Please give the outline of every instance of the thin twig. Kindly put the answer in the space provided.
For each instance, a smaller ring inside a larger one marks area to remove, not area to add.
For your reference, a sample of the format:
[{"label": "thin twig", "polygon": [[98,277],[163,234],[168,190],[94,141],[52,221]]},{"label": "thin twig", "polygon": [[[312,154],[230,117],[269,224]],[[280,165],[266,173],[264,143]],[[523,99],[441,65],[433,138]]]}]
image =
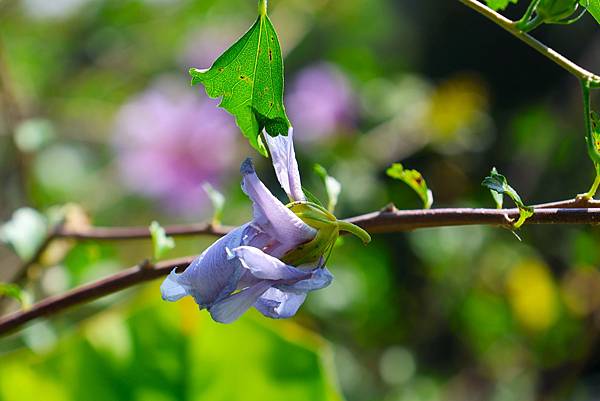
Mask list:
[{"label": "thin twig", "polygon": [[[372,233],[390,233],[408,231],[425,228],[456,226],[485,225],[500,226],[511,228],[511,222],[519,218],[519,212],[517,208],[509,209],[449,208],[447,209],[403,210],[392,210],[388,209],[351,218],[347,220]],[[534,209],[534,214],[526,220],[525,224],[582,224],[593,225],[600,224],[600,208],[554,208],[546,207]]]},{"label": "thin twig", "polygon": [[[28,269],[32,266],[36,264],[51,242],[57,239],[72,239],[80,241],[108,241],[142,239],[151,238],[149,227],[93,227],[77,230],[66,227],[60,223],[52,230],[33,256],[21,264],[14,275],[12,282],[20,282],[26,277]],[[196,223],[198,224],[176,225],[170,226],[165,228],[166,234],[173,237],[200,235],[223,236],[232,229],[228,226],[218,226],[208,223]]]},{"label": "thin twig", "polygon": [[[80,240],[115,240],[138,239],[150,238],[150,232],[148,227],[90,227],[92,228],[81,230],[76,230],[65,228],[57,230],[54,234],[55,238],[73,239]],[[170,236],[182,236],[203,235],[222,236],[228,233],[232,228],[228,226],[215,225],[208,223],[197,223],[199,224],[176,225],[165,227],[166,234]]]},{"label": "thin twig", "polygon": [[588,82],[591,86],[596,87],[600,86],[600,77],[575,63],[551,48],[545,45],[530,35],[518,29],[516,23],[498,13],[476,0],[459,0],[460,2],[484,16],[498,25],[546,57],[572,74],[579,79]]},{"label": "thin twig", "polygon": [[600,208],[600,201],[594,199],[588,198],[582,196],[578,196],[578,197],[571,199],[546,203],[538,204],[531,206],[535,209],[561,208],[568,208],[572,209],[577,208],[588,208],[592,209],[596,208]]},{"label": "thin twig", "polygon": [[[37,263],[49,244],[56,239],[72,239],[80,241],[105,241],[128,240],[150,238],[150,233],[148,227],[92,227],[78,230],[58,225],[53,229],[34,255],[20,266],[11,281],[18,282],[24,279],[29,268]],[[174,225],[165,227],[166,234],[170,236],[187,236],[200,235],[223,236],[233,228],[229,226],[218,226],[208,223],[196,223],[198,224]],[[438,215],[440,209],[431,209],[436,212],[420,216],[420,211],[397,211],[392,207],[399,219],[403,220],[402,226],[398,231],[404,231],[426,227],[434,227],[438,224],[435,220]],[[600,201],[579,197],[572,199],[536,205],[532,206],[537,209],[567,208],[571,209],[580,208],[600,208]],[[414,219],[416,215],[425,220],[420,222],[421,226],[413,221],[408,227],[408,219]],[[474,209],[445,209],[458,213]],[[364,219],[359,216],[347,220],[353,222]],[[438,222],[445,225],[444,221]],[[472,224],[479,224],[477,221]],[[365,216],[374,215],[372,213]],[[505,215],[506,211],[501,213]]]},{"label": "thin twig", "polygon": [[[350,218],[345,220],[358,225],[372,233],[391,233],[424,228],[451,226],[484,225],[511,227],[511,220],[518,219],[519,209],[456,209],[398,210],[391,206],[381,211]],[[165,261],[154,266],[140,265],[93,283],[78,288],[59,296],[47,298],[25,311],[17,312],[0,319],[0,336],[10,332],[37,318],[54,314],[72,306],[95,299],[168,274],[173,268],[186,266],[191,262],[192,256],[187,258]],[[526,220],[525,224],[584,224],[593,225],[600,224],[600,209],[595,201],[587,208],[538,208],[534,210],[534,215]],[[101,228],[101,235],[90,228],[86,233],[67,231],[63,233],[57,232],[57,237],[101,240],[114,239],[142,238],[149,236],[139,228],[127,228],[111,229]],[[188,235],[199,234],[222,235],[229,231],[229,226],[217,229],[199,225],[168,227],[166,231],[172,235]],[[111,237],[111,230],[116,230],[115,235]]]},{"label": "thin twig", "polygon": [[185,257],[159,263],[155,265],[141,264],[95,282],[82,286],[58,296],[50,297],[43,300],[26,310],[12,314],[0,319],[0,335],[8,333],[39,317],[48,316],[55,314],[75,305],[82,304],[125,289],[134,285],[154,279],[168,274],[172,269],[186,266],[192,261],[194,257]]}]

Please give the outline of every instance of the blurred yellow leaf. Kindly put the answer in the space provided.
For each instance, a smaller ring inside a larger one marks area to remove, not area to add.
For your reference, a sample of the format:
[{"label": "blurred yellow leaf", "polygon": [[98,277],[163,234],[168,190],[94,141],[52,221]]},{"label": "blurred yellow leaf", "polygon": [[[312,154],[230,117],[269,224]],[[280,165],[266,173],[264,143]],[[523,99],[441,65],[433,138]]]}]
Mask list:
[{"label": "blurred yellow leaf", "polygon": [[539,261],[529,260],[520,263],[513,267],[508,275],[506,283],[508,294],[510,304],[517,319],[523,326],[529,330],[536,332],[542,331],[547,329],[556,321],[558,313],[557,295],[554,282],[547,266]]},{"label": "blurred yellow leaf", "polygon": [[461,144],[466,145],[473,141],[472,136],[480,131],[486,122],[485,118],[489,104],[487,91],[483,83],[476,77],[465,75],[461,75],[449,79],[439,85],[431,96],[428,110],[424,116],[424,121],[432,136],[433,142]]}]

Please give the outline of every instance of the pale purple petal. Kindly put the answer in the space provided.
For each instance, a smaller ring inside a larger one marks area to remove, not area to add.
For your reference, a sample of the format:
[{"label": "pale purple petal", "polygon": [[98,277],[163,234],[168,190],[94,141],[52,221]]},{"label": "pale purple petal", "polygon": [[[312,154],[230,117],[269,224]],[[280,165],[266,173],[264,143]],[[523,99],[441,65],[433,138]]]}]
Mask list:
[{"label": "pale purple petal", "polygon": [[293,142],[293,128],[290,127],[287,136],[280,135],[273,137],[265,132],[265,137],[271,156],[273,165],[279,182],[291,201],[302,201],[306,200],[302,189],[297,161],[296,160]]},{"label": "pale purple petal", "polygon": [[160,288],[163,300],[174,302],[190,294],[192,288],[188,285],[183,283],[174,269],[167,277],[162,283]]},{"label": "pale purple petal", "polygon": [[161,287],[162,298],[169,301],[175,301],[186,295],[191,295],[201,308],[206,308],[235,290],[242,275],[245,270],[237,259],[229,259],[225,248],[235,248],[243,244],[244,233],[248,226],[244,225],[234,230],[214,243],[187,267],[183,273],[171,272]]},{"label": "pale purple petal", "polygon": [[312,271],[311,277],[307,279],[299,281],[293,284],[285,284],[277,285],[276,287],[286,292],[304,293],[310,291],[318,290],[326,287],[330,285],[333,279],[333,276],[329,270],[325,268],[319,268]]},{"label": "pale purple petal", "polygon": [[250,158],[245,160],[241,167],[241,172],[243,175],[242,188],[252,201],[254,214],[253,224],[259,227],[261,231],[285,246],[288,251],[301,244],[312,240],[316,234],[316,230],[306,224],[276,198],[271,193],[260,180],[256,174]]},{"label": "pale purple petal", "polygon": [[265,316],[276,319],[283,318],[288,318],[294,316],[306,298],[306,293],[302,293],[298,294],[290,292],[284,292],[274,288],[270,288],[257,300],[254,306],[258,310]]},{"label": "pale purple petal", "polygon": [[311,272],[307,272],[285,264],[280,260],[263,252],[259,249],[249,246],[242,246],[232,250],[233,255],[241,261],[243,267],[249,270],[253,275],[259,279],[292,281],[304,280],[311,277]]},{"label": "pale purple petal", "polygon": [[255,304],[259,297],[270,287],[272,283],[268,281],[260,281],[254,285],[227,297],[216,303],[209,308],[209,311],[213,319],[218,322],[225,323],[230,323],[236,320],[251,307]]}]

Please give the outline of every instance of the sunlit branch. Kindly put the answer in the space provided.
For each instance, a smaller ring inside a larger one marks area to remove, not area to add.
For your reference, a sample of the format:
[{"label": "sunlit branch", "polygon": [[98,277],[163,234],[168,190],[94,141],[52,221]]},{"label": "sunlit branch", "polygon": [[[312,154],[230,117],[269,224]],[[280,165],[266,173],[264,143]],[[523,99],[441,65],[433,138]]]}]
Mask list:
[{"label": "sunlit branch", "polygon": [[503,16],[476,0],[459,0],[459,1],[492,21],[534,49],[566,70],[579,79],[588,82],[591,87],[600,87],[600,77],[578,65],[551,48],[545,45],[527,33],[523,32],[518,28],[517,23]]},{"label": "sunlit branch", "polygon": [[[148,227],[93,227],[75,230],[59,225],[52,230],[46,239],[33,256],[22,264],[18,269],[12,281],[17,282],[25,278],[28,269],[37,263],[44,252],[51,242],[57,239],[71,239],[81,241],[114,241],[123,240],[146,239],[152,237]],[[166,235],[175,237],[200,235],[222,236],[230,231],[231,227],[206,223],[199,223],[195,224],[176,225],[165,227]]]},{"label": "sunlit branch", "polygon": [[[372,233],[394,233],[424,228],[477,225],[486,225],[510,228],[519,216],[519,209],[477,209],[469,208],[410,210],[398,210],[391,205],[383,210],[346,219]],[[6,334],[37,318],[54,314],[75,305],[88,302],[146,281],[166,275],[174,268],[187,266],[193,257],[163,261],[155,265],[142,264],[101,280],[78,288],[59,296],[51,297],[41,301],[28,310],[17,312],[0,319],[0,335]],[[580,224],[593,225],[600,224],[600,202],[579,198],[571,200],[542,204],[534,207],[534,215],[525,221],[525,225],[538,224]],[[48,240],[47,245],[52,239],[63,238],[71,238],[81,240],[117,240],[149,238],[148,228],[142,227],[114,228],[98,228],[76,231],[58,228]],[[165,227],[166,231],[169,235],[179,236],[192,235],[208,235],[221,236],[230,231],[231,227],[214,227],[208,224]]]},{"label": "sunlit branch", "polygon": [[125,289],[129,287],[167,275],[172,269],[186,266],[192,261],[194,257],[185,257],[151,265],[143,263],[103,279],[77,288],[60,295],[47,298],[34,305],[30,308],[7,316],[0,319],[0,335],[10,332],[37,318],[52,315],[79,304],[90,302],[94,300]]}]

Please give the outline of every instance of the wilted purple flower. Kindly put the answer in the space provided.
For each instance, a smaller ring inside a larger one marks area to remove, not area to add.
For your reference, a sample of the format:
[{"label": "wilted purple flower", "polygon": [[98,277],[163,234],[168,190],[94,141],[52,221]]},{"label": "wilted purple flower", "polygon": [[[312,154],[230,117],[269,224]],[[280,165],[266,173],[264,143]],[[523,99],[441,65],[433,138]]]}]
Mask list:
[{"label": "wilted purple flower", "polygon": [[286,103],[286,107],[294,124],[298,139],[307,142],[316,141],[351,128],[356,119],[357,105],[348,80],[344,74],[333,65],[325,63],[319,63],[301,70],[290,87]]},{"label": "wilted purple flower", "polygon": [[286,318],[294,315],[304,301],[308,292],[326,287],[331,283],[332,275],[324,266],[324,255],[330,251],[341,229],[361,234],[364,241],[368,240],[368,234],[349,223],[339,222],[332,216],[306,201],[300,185],[300,179],[292,142],[292,130],[287,136],[272,137],[265,135],[279,182],[293,202],[287,207],[271,194],[258,177],[249,158],[242,164],[241,171],[243,175],[242,187],[253,203],[253,220],[231,232],[213,244],[182,273],[172,271],[160,288],[164,300],[175,301],[187,295],[192,296],[201,309],[207,308],[214,320],[224,323],[231,323],[253,306],[266,316],[273,318]]},{"label": "wilted purple flower", "polygon": [[206,203],[206,197],[201,187],[202,182],[218,183],[230,165],[235,154],[235,141],[238,134],[234,121],[222,110],[216,108],[216,102],[199,93],[192,93],[183,85],[169,81],[159,83],[131,100],[123,106],[117,117],[115,142],[118,162],[124,183],[134,191],[150,197],[162,200],[169,209],[188,214],[197,213]]}]

